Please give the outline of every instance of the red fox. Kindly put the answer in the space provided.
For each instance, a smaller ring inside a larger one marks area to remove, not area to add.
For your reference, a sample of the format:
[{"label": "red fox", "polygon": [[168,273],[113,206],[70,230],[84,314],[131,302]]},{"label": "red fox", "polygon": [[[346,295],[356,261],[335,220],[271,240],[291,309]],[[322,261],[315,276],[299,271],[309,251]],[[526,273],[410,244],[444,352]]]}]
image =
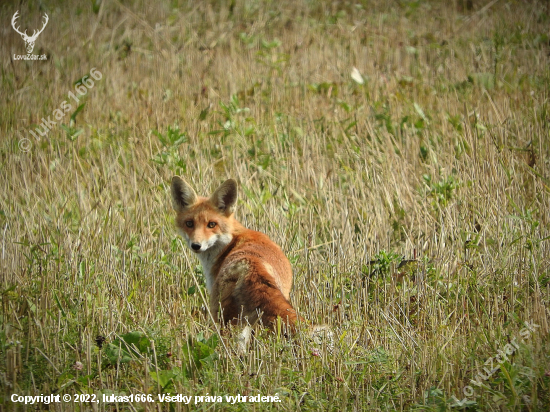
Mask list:
[{"label": "red fox", "polygon": [[[174,175],[171,186],[172,203],[176,214],[176,227],[191,250],[196,253],[202,265],[210,298],[210,311],[216,321],[225,324],[237,324],[240,320],[253,326],[260,317],[263,324],[274,330],[278,316],[293,331],[299,317],[288,300],[293,275],[290,263],[280,248],[265,234],[245,228],[233,216],[237,199],[237,183],[231,179],[226,181],[208,198],[197,196],[194,190],[180,177]],[[244,340],[248,341],[250,331],[248,327]]]}]

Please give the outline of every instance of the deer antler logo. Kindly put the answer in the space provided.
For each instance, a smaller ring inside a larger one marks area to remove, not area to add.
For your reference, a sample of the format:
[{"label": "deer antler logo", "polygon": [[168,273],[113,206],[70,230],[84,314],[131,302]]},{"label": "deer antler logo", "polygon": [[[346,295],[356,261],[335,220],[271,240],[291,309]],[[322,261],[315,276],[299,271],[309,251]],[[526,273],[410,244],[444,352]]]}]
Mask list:
[{"label": "deer antler logo", "polygon": [[28,54],[32,53],[36,40],[39,34],[43,31],[47,24],[49,20],[49,18],[47,14],[44,15],[45,20],[42,28],[37,32],[35,29],[32,36],[28,36],[26,32],[22,33],[16,26],[16,19],[17,21],[19,11],[15,11],[17,12],[13,15],[12,22],[12,26],[16,32],[20,34],[25,42],[26,47]]}]

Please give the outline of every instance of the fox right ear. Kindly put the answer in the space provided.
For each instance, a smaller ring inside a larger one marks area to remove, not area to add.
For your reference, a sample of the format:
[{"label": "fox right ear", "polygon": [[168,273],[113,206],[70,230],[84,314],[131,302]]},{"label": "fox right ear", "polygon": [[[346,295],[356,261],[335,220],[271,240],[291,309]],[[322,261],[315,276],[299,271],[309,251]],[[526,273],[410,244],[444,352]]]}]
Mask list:
[{"label": "fox right ear", "polygon": [[234,212],[237,199],[237,184],[235,180],[229,179],[224,182],[213,194],[210,199],[210,202],[223,213],[227,216],[229,216]]},{"label": "fox right ear", "polygon": [[181,212],[196,203],[197,199],[197,196],[194,190],[182,179],[178,176],[174,176],[172,179],[171,187],[172,203],[173,207],[176,212]]}]

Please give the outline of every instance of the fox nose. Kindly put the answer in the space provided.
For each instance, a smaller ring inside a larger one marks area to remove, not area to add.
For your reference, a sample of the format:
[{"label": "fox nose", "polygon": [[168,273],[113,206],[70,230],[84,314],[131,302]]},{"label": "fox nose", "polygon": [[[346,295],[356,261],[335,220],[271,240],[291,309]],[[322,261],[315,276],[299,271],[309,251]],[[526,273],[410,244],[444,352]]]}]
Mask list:
[{"label": "fox nose", "polygon": [[193,243],[192,242],[191,247],[194,251],[199,251],[201,247],[201,244],[197,243]]}]

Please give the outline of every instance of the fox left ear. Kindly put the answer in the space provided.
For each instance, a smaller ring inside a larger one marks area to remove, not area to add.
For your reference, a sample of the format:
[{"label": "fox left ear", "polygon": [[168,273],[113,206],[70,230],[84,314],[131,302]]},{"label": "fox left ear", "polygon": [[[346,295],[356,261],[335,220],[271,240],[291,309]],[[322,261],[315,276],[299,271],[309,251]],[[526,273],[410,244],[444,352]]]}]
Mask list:
[{"label": "fox left ear", "polygon": [[190,185],[186,183],[183,179],[178,176],[174,176],[172,180],[171,186],[172,202],[173,207],[176,212],[182,212],[197,202],[197,196],[195,192]]},{"label": "fox left ear", "polygon": [[237,199],[237,184],[235,180],[229,179],[224,182],[212,195],[210,199],[211,203],[227,216],[231,215],[234,212]]}]

